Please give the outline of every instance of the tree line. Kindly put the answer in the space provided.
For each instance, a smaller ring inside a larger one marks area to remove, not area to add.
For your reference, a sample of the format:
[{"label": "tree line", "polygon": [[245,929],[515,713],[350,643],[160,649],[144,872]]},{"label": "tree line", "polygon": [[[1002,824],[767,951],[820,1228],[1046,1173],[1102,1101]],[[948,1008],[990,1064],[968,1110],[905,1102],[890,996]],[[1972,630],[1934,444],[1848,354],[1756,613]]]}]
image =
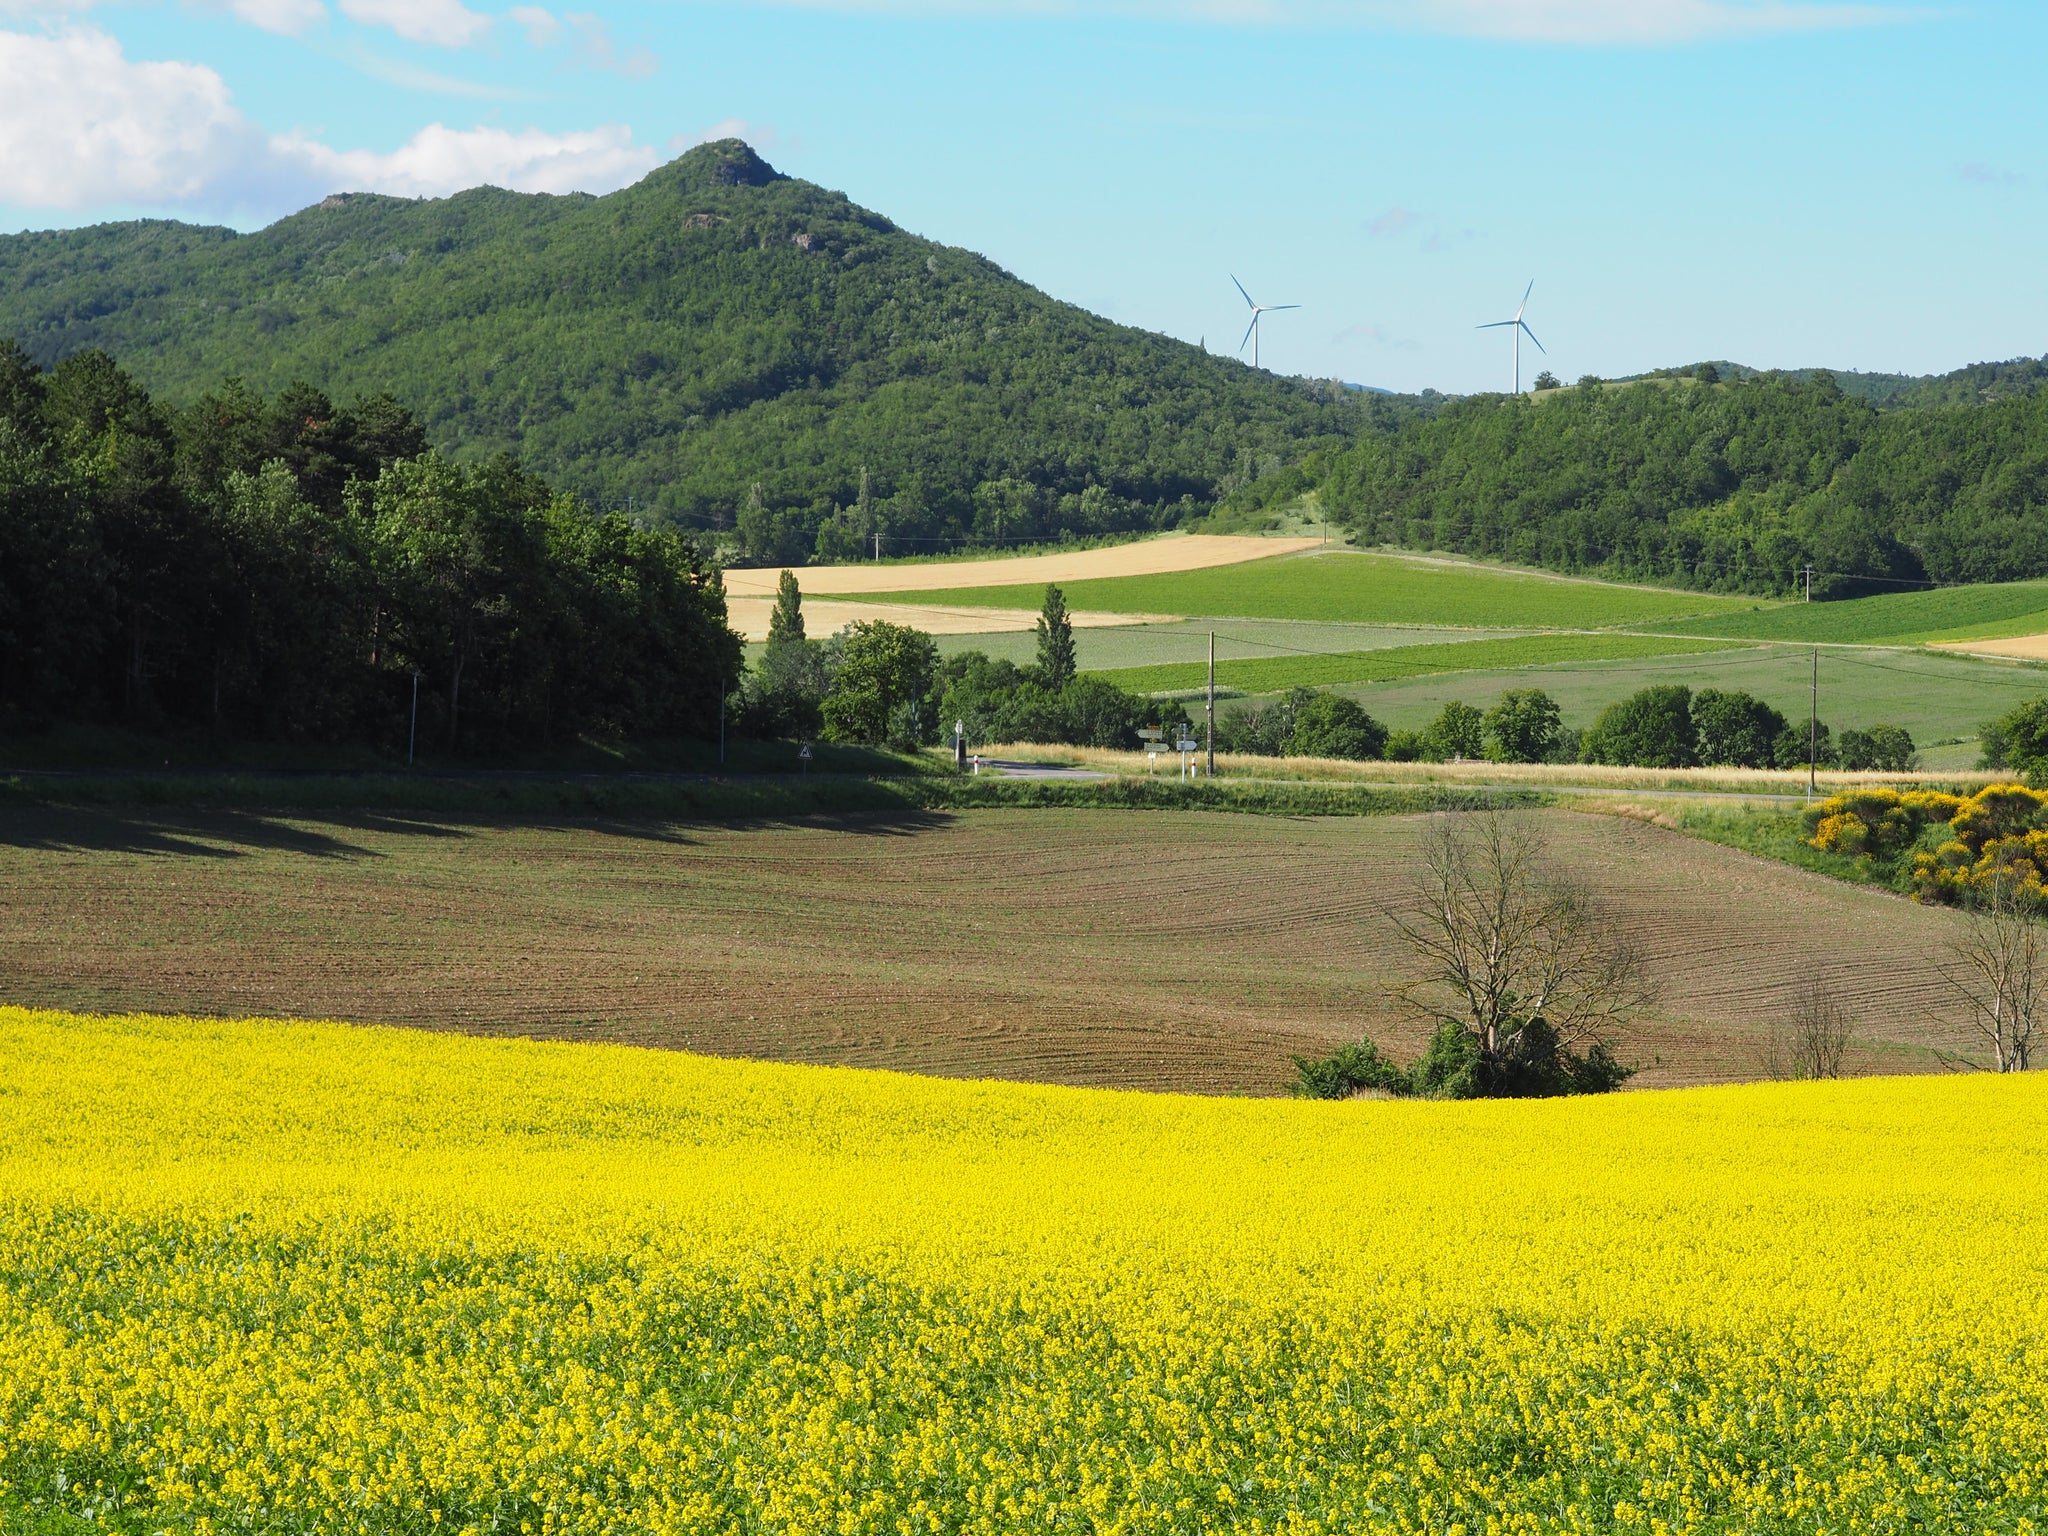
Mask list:
[{"label": "tree line", "polygon": [[1536,396],[1467,398],[1360,435],[1342,448],[1317,448],[1296,466],[1237,491],[1230,505],[1238,511],[1273,508],[1309,494],[1364,542],[1453,551],[1571,571],[1762,595],[1790,594],[1808,564],[1816,568],[1816,597],[1903,590],[1915,584],[2014,580],[2048,573],[2048,392],[2033,391],[1980,404],[1886,409],[1845,393],[1829,374],[1721,379],[1687,378],[1609,387],[1594,379]]},{"label": "tree line", "polygon": [[156,732],[198,730],[245,738],[406,747],[417,689],[421,744],[477,752],[583,735],[700,735],[717,731],[720,695],[741,673],[741,643],[726,625],[722,587],[703,553],[677,534],[590,512],[508,458],[457,464],[431,449],[418,420],[387,395],[364,395],[342,407],[303,384],[267,399],[231,379],[179,410],[163,406],[103,351],[79,352],[45,373],[14,343],[0,343],[0,652],[0,710],[18,729],[86,721]]}]

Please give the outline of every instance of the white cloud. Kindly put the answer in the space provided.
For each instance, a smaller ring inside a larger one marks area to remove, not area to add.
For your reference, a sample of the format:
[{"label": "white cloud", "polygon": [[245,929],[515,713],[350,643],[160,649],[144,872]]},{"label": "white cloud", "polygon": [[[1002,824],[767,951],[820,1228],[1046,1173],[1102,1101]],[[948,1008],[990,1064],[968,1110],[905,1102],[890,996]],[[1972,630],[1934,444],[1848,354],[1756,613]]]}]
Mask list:
[{"label": "white cloud", "polygon": [[198,200],[223,177],[265,150],[263,142],[235,109],[221,75],[202,65],[179,62],[129,62],[114,37],[96,29],[80,28],[45,36],[0,31],[0,199],[21,206],[73,209],[107,203],[183,203]]},{"label": "white cloud", "polygon": [[554,42],[562,30],[560,21],[542,6],[520,5],[512,8],[507,14],[508,19],[525,31],[528,43],[537,48],[545,48]]},{"label": "white cloud", "polygon": [[1367,233],[1376,238],[1388,238],[1401,234],[1417,222],[1419,216],[1415,211],[1395,205],[1367,222]]},{"label": "white cloud", "polygon": [[565,17],[575,31],[580,61],[588,68],[635,77],[652,75],[658,67],[657,57],[645,47],[633,46],[621,51],[615,43],[603,21],[594,15],[571,13]]},{"label": "white cloud", "polygon": [[403,196],[430,197],[484,184],[531,192],[610,191],[636,180],[660,162],[652,148],[634,143],[630,128],[620,124],[556,135],[532,129],[517,133],[495,128],[456,130],[434,123],[394,152],[338,151],[316,141],[295,137],[277,142],[279,153],[301,160],[329,190],[374,191]]},{"label": "white cloud", "polygon": [[590,13],[568,12],[559,17],[538,5],[520,5],[507,12],[506,18],[525,31],[528,43],[536,48],[549,48],[566,33],[574,39],[576,62],[586,68],[636,77],[652,75],[658,67],[658,59],[649,49],[637,45],[620,50],[602,19]]},{"label": "white cloud", "polygon": [[338,0],[340,11],[350,19],[364,25],[388,27],[405,40],[448,47],[464,47],[480,40],[491,28],[494,19],[467,8],[460,0]]},{"label": "white cloud", "polygon": [[202,0],[204,8],[224,10],[245,22],[272,33],[293,36],[300,35],[327,18],[325,0]]},{"label": "white cloud", "polygon": [[1910,19],[1928,14],[1927,8],[1849,0],[760,0],[820,9],[970,16],[996,14],[1080,15],[1109,13],[1195,23],[1395,29],[1533,42],[1656,45],[1725,37],[1853,27]]},{"label": "white cloud", "polygon": [[75,27],[47,35],[0,32],[0,203],[22,208],[75,209],[108,206],[199,209],[275,216],[335,191],[376,191],[408,196],[438,196],[487,183],[527,192],[610,191],[639,178],[660,161],[624,124],[563,133],[429,125],[391,153],[336,148],[301,134],[268,136],[241,115],[219,73],[201,64],[128,60],[116,39],[92,27]]}]

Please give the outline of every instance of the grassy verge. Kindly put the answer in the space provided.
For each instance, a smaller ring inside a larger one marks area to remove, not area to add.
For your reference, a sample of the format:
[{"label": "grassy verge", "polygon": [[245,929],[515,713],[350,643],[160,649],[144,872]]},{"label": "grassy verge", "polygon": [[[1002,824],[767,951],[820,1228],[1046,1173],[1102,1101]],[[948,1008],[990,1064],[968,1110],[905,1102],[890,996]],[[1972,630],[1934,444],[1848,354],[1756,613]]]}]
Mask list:
[{"label": "grassy verge", "polygon": [[[1635,635],[1597,634],[1541,634],[1512,638],[1482,639],[1326,654],[1233,659],[1217,663],[1217,683],[1248,693],[1272,692],[1300,686],[1389,681],[1432,674],[1575,662],[1636,659],[1744,648],[1742,643]],[[1105,670],[1099,674],[1136,693],[1151,693],[1198,688],[1207,680],[1205,661]]]},{"label": "grassy verge", "polygon": [[1855,884],[1873,885],[1905,894],[1911,887],[1902,881],[1902,861],[1885,863],[1866,858],[1851,858],[1814,848],[1804,837],[1799,812],[1786,809],[1721,805],[1682,805],[1672,812],[1672,825],[1685,834]]},{"label": "grassy verge", "polygon": [[254,774],[191,776],[165,774],[72,777],[0,776],[0,803],[264,810],[275,812],[358,810],[492,816],[722,820],[850,813],[1054,807],[1138,810],[1195,810],[1284,815],[1383,815],[1504,803],[1535,805],[1549,800],[1541,792],[1423,785],[1411,788],[1337,784],[1277,784],[1125,778],[1062,781],[940,775],[883,779],[825,776],[703,780],[410,777],[393,775],[281,776]]},{"label": "grassy verge", "polygon": [[[1363,761],[1218,753],[1216,759],[1218,781],[1250,779],[1453,788],[1505,785],[1536,790],[1571,788],[1698,795],[1805,795],[1806,772],[1723,768],[1658,769],[1579,764],[1499,764],[1477,761],[1454,763]],[[1003,744],[980,748],[989,757],[1064,764],[1141,778],[1149,777],[1145,753],[1062,746]],[[2011,775],[1984,771],[1894,774],[1823,771],[1816,778],[1823,795],[1858,786],[1935,787],[1966,794]],[[1166,753],[1155,771],[1171,783],[1176,759]]]}]

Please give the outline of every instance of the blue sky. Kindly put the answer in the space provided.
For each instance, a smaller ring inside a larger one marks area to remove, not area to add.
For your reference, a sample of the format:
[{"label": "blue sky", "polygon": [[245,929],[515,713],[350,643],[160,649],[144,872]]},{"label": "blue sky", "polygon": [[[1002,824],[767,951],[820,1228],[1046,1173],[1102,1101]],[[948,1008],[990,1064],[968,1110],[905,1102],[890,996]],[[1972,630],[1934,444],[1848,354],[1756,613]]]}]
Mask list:
[{"label": "blue sky", "polygon": [[837,188],[927,237],[984,252],[1036,286],[1119,320],[1234,351],[1246,321],[1232,272],[1262,301],[1304,306],[1267,322],[1261,362],[1274,370],[1453,392],[1507,387],[1508,333],[1473,328],[1509,314],[1533,277],[1529,320],[1549,355],[1525,349],[1524,372],[1616,375],[1701,358],[1921,372],[2048,350],[2040,69],[2048,59],[2048,6],[1726,0],[820,0],[816,3],[426,0],[0,0],[0,229],[50,228],[156,213],[252,228],[344,187],[434,196],[484,181],[536,190],[611,190],[704,137],[737,131],[781,169]]}]

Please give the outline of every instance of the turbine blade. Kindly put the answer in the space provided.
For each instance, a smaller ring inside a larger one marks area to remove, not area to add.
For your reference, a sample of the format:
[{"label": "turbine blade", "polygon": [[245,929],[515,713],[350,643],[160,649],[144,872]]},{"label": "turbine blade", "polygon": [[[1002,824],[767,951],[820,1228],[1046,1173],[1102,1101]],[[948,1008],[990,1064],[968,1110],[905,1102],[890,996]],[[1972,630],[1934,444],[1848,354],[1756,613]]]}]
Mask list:
[{"label": "turbine blade", "polygon": [[1490,322],[1481,324],[1476,327],[1481,329],[1498,328],[1509,326],[1516,326],[1522,323],[1518,320],[1507,320],[1499,322]]},{"label": "turbine blade", "polygon": [[1525,291],[1524,298],[1518,307],[1517,316],[1518,320],[1526,308],[1526,306],[1530,295],[1533,291],[1533,277]]},{"label": "turbine blade", "polygon": [[1547,351],[1525,323],[1517,322],[1520,326],[1521,331],[1528,336],[1531,341],[1538,346],[1539,351],[1547,355]]},{"label": "turbine blade", "polygon": [[1248,306],[1255,310],[1257,307],[1243,287],[1233,274],[1231,280],[1245,300]]},{"label": "turbine blade", "polygon": [[1257,315],[1255,311],[1252,321],[1240,343],[1240,354],[1250,341],[1257,325]]},{"label": "turbine blade", "polygon": [[1286,304],[1277,306],[1266,306],[1267,311],[1278,311],[1298,309],[1303,306],[1296,304]]}]

